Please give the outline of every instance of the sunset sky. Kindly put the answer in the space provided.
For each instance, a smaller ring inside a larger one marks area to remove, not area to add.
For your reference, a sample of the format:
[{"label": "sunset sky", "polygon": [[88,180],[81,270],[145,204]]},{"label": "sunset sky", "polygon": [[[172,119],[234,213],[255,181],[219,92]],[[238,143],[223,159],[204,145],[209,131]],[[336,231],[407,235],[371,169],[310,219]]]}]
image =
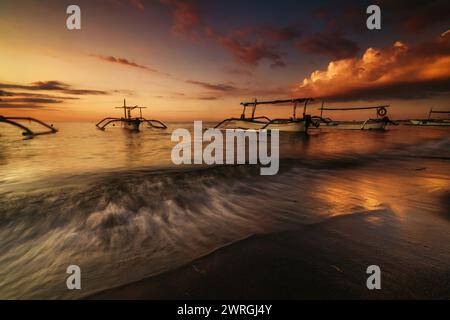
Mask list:
[{"label": "sunset sky", "polygon": [[[0,114],[30,116],[62,121],[96,120],[109,115],[121,115],[121,111],[112,108],[121,105],[124,97],[132,105],[149,106],[144,115],[163,120],[217,120],[241,113],[239,103],[245,100],[298,97],[324,98],[328,106],[391,104],[391,118],[424,117],[430,107],[450,108],[450,1],[268,1],[252,0],[230,1],[206,0],[201,1],[165,0],[18,1],[1,0],[0,8]],[[366,6],[376,3],[382,9],[382,30],[366,29]],[[67,30],[66,25],[66,9],[72,3],[81,7],[82,30]],[[278,114],[290,115],[288,109],[278,109]],[[309,112],[317,113],[318,102]]]}]

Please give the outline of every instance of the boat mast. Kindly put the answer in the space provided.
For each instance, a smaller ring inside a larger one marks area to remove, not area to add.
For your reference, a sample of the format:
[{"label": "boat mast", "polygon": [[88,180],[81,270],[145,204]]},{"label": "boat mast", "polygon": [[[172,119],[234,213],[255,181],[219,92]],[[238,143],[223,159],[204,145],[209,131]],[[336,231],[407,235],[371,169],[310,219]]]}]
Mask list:
[{"label": "boat mast", "polygon": [[253,119],[255,114],[257,103],[257,99],[255,98],[253,106],[251,119]]},{"label": "boat mast", "polygon": [[297,104],[297,100],[294,104],[293,111],[293,119],[296,119],[296,114]]},{"label": "boat mast", "polygon": [[303,114],[303,118],[306,114],[307,106],[307,104],[309,100],[310,99],[305,99],[304,107]]}]

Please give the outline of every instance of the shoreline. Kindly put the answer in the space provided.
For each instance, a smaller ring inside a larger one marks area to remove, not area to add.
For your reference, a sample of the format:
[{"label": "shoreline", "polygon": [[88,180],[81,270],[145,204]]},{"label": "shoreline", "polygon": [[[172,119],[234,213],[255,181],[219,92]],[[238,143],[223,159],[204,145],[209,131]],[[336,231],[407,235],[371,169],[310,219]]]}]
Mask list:
[{"label": "shoreline", "polygon": [[[217,250],[184,266],[162,274],[118,287],[109,289],[91,295],[83,299],[150,299],[161,300],[186,299],[359,299],[450,299],[450,259],[444,265],[427,267],[420,255],[428,255],[429,251],[437,250],[447,258],[450,258],[450,253],[441,252],[440,244],[416,246],[411,247],[411,243],[391,235],[391,229],[396,222],[395,214],[387,211],[336,217],[324,222],[274,234],[256,235]],[[366,286],[366,267],[372,264],[379,264],[382,271],[382,290],[368,290]],[[386,226],[373,226],[372,219],[380,219]],[[408,264],[415,256],[417,260],[412,265]],[[392,248],[388,252],[385,246]],[[356,232],[351,232],[356,225]]]}]

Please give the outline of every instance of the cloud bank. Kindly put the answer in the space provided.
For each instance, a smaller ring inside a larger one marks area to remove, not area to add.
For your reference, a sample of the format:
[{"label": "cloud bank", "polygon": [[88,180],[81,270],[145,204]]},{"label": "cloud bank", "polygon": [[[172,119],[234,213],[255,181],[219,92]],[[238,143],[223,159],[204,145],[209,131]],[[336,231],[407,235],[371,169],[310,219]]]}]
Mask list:
[{"label": "cloud bank", "polygon": [[450,34],[445,34],[433,40],[413,46],[409,46],[401,42],[395,42],[392,46],[381,49],[368,48],[361,57],[350,58],[331,61],[325,70],[315,70],[311,75],[295,86],[293,91],[296,95],[320,97],[333,101],[343,101],[389,99],[396,98],[409,99],[430,97],[439,94],[450,93]]}]

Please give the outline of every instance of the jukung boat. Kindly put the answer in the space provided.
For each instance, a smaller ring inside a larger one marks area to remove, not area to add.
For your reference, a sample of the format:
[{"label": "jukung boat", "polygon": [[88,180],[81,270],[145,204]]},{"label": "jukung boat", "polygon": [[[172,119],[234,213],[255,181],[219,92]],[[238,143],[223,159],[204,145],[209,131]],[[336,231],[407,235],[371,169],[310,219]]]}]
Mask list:
[{"label": "jukung boat", "polygon": [[[152,128],[161,129],[166,129],[167,127],[165,124],[158,120],[150,119],[143,118],[142,113],[142,109],[145,109],[147,107],[131,106],[126,106],[126,101],[124,98],[124,105],[121,107],[115,107],[124,110],[124,117],[120,118],[113,117],[109,117],[105,118],[96,124],[97,128],[104,130],[110,123],[114,126],[117,122],[121,123],[123,128],[132,131],[140,131],[140,125],[143,123],[147,123],[148,127]],[[135,109],[140,109],[140,117],[131,117],[131,111]]]},{"label": "jukung boat", "polygon": [[[0,123],[6,123],[17,127],[23,130],[22,135],[31,138],[40,135],[56,133],[58,131],[51,123],[50,125],[44,122],[34,118],[28,117],[16,117],[0,116]],[[47,129],[43,131],[35,131],[31,129],[19,121],[27,121],[35,123]]]},{"label": "jukung boat", "polygon": [[429,112],[428,119],[421,119],[423,120],[417,119],[413,119],[409,120],[409,125],[422,126],[450,126],[450,118],[448,119],[433,119],[431,118],[432,114],[448,114],[450,117],[450,111],[438,110],[433,110],[433,108],[431,108]]},{"label": "jukung boat", "polygon": [[[313,98],[294,98],[294,99],[263,101],[255,100],[251,102],[242,102],[243,110],[240,118],[229,118],[222,121],[215,126],[215,128],[222,129],[244,129],[267,130],[274,130],[276,129],[282,132],[301,132],[306,133],[311,123],[311,117],[306,112],[308,102],[313,101]],[[293,113],[291,118],[285,118],[271,119],[266,116],[259,116],[255,117],[256,107],[259,105],[285,105],[288,104],[292,104],[293,108]],[[296,113],[298,104],[303,104],[303,114],[301,118],[298,118]],[[251,115],[250,117],[245,116],[247,107],[252,108]]]},{"label": "jukung boat", "polygon": [[[319,110],[321,111],[320,117],[313,117],[313,121],[318,120],[320,128],[332,129],[351,130],[384,130],[387,124],[396,124],[387,117],[387,108],[389,108],[389,105],[376,106],[366,107],[343,107],[327,108],[322,106]],[[323,118],[323,111],[344,111],[367,110],[371,109],[376,110],[376,118],[371,118],[364,120],[339,121],[333,120],[330,118]]]}]

